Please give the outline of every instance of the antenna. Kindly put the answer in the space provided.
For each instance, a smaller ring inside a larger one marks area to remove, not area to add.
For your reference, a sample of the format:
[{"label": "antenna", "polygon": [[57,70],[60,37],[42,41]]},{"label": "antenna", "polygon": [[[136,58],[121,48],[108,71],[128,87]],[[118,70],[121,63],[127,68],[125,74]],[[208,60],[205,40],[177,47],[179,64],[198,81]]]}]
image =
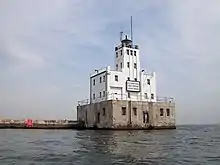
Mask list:
[{"label": "antenna", "polygon": [[121,30],[120,35],[120,41],[122,41],[123,30],[122,32]]},{"label": "antenna", "polygon": [[132,15],[131,17],[131,40],[133,43],[133,39],[132,26]]}]

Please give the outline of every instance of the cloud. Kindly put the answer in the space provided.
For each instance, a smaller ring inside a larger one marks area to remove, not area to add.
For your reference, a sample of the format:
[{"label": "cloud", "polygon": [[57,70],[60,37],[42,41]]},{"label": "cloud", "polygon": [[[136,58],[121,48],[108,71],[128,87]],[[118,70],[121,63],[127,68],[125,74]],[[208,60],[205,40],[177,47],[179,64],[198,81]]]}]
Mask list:
[{"label": "cloud", "polygon": [[[1,116],[19,116],[27,115],[42,118],[46,109],[51,118],[75,117],[74,111],[78,100],[87,98],[89,89],[88,78],[90,71],[114,63],[114,46],[119,42],[119,31],[130,32],[130,16],[133,15],[133,22],[134,42],[140,45],[142,68],[155,71],[157,75],[158,95],[176,96],[177,105],[178,123],[188,123],[193,122],[198,123],[217,122],[219,117],[217,99],[220,95],[218,87],[220,82],[220,74],[218,74],[220,58],[219,53],[220,49],[218,45],[220,39],[219,26],[220,19],[219,0],[213,0],[177,1],[173,0],[167,1],[158,0],[152,1],[141,0],[137,2],[133,0],[121,1],[114,0],[110,2],[99,0],[87,1],[83,0],[45,1],[32,1],[22,0],[18,2],[6,1],[0,1],[0,25],[0,88],[1,92],[0,111]],[[185,118],[190,116],[190,120],[185,122]]]}]

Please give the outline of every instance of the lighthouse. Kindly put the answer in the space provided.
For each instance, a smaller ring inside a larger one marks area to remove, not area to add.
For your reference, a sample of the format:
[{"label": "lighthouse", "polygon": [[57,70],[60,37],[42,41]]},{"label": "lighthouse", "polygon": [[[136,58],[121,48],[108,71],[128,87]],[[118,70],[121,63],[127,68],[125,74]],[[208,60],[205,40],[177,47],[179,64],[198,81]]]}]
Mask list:
[{"label": "lighthouse", "polygon": [[93,71],[95,72],[90,75],[90,103],[96,103],[101,101],[115,99],[120,100],[143,101],[157,102],[156,91],[156,76],[155,72],[148,71],[145,69],[141,68],[140,63],[140,53],[138,45],[134,45],[131,39],[129,39],[126,34],[124,39],[120,41],[120,43],[115,47],[114,54],[114,67],[107,66],[101,69]]},{"label": "lighthouse", "polygon": [[90,82],[89,99],[83,100],[78,102],[77,111],[77,119],[85,124],[85,128],[97,128],[120,129],[138,129],[161,128],[176,128],[175,123],[176,123],[175,116],[175,105],[173,97],[158,97],[156,87],[156,73],[148,70],[141,66],[140,57],[144,55],[140,51],[140,47],[132,41],[132,32],[130,38],[126,35],[122,36],[121,32],[119,43],[115,45],[113,52],[114,63],[114,67],[106,66],[99,69],[95,69],[90,75],[89,80]]}]

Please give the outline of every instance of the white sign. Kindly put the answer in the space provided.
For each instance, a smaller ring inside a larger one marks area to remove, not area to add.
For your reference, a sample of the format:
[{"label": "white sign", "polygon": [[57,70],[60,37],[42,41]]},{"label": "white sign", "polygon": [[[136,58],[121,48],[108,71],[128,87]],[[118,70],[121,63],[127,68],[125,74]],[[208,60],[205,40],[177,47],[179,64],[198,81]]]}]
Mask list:
[{"label": "white sign", "polygon": [[140,82],[138,81],[127,81],[126,84],[126,89],[127,91],[136,92],[140,92]]}]

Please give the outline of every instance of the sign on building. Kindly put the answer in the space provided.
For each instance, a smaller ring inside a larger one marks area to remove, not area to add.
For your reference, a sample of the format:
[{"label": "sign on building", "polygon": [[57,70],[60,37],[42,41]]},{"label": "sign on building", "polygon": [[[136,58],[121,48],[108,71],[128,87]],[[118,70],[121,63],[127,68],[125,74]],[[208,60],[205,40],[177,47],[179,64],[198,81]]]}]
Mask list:
[{"label": "sign on building", "polygon": [[126,83],[126,90],[130,92],[140,92],[140,82],[138,81],[133,81],[127,80]]}]

